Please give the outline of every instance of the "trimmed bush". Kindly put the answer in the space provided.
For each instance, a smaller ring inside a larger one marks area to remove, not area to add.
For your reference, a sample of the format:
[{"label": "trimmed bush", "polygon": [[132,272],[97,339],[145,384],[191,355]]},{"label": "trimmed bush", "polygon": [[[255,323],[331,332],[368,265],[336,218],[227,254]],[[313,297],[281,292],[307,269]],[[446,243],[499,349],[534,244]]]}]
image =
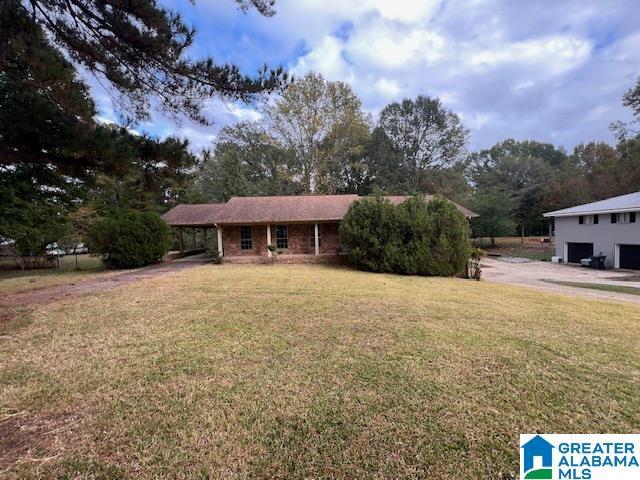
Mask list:
[{"label": "trimmed bush", "polygon": [[170,227],[156,215],[148,212],[129,212],[108,217],[95,224],[88,233],[88,244],[90,251],[103,255],[104,261],[109,267],[118,268],[136,268],[159,262],[168,251],[170,244]]},{"label": "trimmed bush", "polygon": [[452,203],[442,197],[437,197],[427,203],[422,196],[415,196],[396,206],[381,197],[361,199],[353,204],[341,223],[340,229],[343,240],[350,248],[350,257],[353,264],[358,267],[369,271],[421,275],[450,276],[463,273],[470,253],[469,230],[468,222]]}]

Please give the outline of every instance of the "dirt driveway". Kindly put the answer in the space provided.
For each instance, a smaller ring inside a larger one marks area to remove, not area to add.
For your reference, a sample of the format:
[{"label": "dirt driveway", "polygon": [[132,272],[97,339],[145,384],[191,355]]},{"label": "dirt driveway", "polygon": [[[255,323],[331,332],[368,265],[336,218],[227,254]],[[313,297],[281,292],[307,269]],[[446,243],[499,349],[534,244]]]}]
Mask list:
[{"label": "dirt driveway", "polygon": [[97,275],[93,278],[75,281],[53,286],[40,288],[23,292],[4,294],[0,294],[0,318],[2,318],[2,309],[8,307],[34,305],[39,305],[62,300],[76,296],[108,290],[125,284],[139,281],[179,271],[212,262],[206,255],[195,255],[143,268],[126,271],[113,275]]},{"label": "dirt driveway", "polygon": [[622,279],[632,276],[632,273],[609,270],[598,270],[547,262],[533,261],[526,263],[514,263],[488,258],[482,260],[483,267],[482,274],[483,280],[495,283],[531,287],[557,293],[574,296],[630,302],[640,304],[640,295],[636,295],[566,286],[546,282],[543,280],[605,284],[640,288],[640,281],[628,281]]}]

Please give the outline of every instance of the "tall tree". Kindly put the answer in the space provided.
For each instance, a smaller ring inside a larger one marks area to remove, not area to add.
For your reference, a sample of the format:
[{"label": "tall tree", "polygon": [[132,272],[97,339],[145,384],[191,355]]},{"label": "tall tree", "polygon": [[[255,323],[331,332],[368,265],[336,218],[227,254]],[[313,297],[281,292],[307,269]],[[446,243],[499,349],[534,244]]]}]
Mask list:
[{"label": "tall tree", "polygon": [[146,135],[138,135],[128,132],[125,128],[113,126],[108,128],[114,142],[119,142],[126,146],[127,169],[122,175],[103,173],[90,185],[89,200],[101,212],[123,209],[144,210],[163,212],[184,200],[195,170],[199,167],[200,159],[189,151],[188,141],[172,137],[160,139]]},{"label": "tall tree", "polygon": [[640,137],[640,77],[636,82],[635,86],[626,91],[622,98],[623,105],[631,109],[633,116],[633,120],[629,122],[616,121],[611,124],[611,129],[616,135],[619,141],[622,141]]},{"label": "tall tree", "polygon": [[325,193],[366,193],[368,188],[369,174],[369,167],[365,158],[365,151],[370,132],[369,124],[361,116],[360,109],[345,112],[345,117],[343,121],[336,123],[321,145],[321,151],[325,154],[325,159],[320,165],[318,171],[318,180],[317,191]]},{"label": "tall tree", "polygon": [[480,216],[471,220],[471,224],[474,235],[482,237],[490,237],[492,246],[495,246],[495,237],[500,236],[510,236],[514,234],[516,225],[512,217],[513,204],[509,192],[497,187],[492,187],[478,192],[474,197],[472,205],[475,212]]},{"label": "tall tree", "polygon": [[620,156],[620,166],[622,171],[626,172],[623,187],[626,193],[636,191],[640,191],[640,136],[636,136],[638,137],[625,140],[619,143],[617,150]]},{"label": "tall tree", "polygon": [[103,130],[95,126],[93,118],[96,112],[87,87],[78,77],[72,65],[54,48],[50,45],[39,27],[32,24],[23,15],[16,17],[16,26],[2,33],[8,47],[0,73],[0,162],[6,165],[26,163],[48,165],[53,165],[64,173],[75,176],[88,176],[94,169],[111,170],[119,174],[123,165],[122,157],[109,144]]},{"label": "tall tree", "polygon": [[381,127],[375,127],[366,145],[365,152],[366,161],[369,167],[370,186],[391,194],[403,194],[411,191],[410,185],[410,176],[408,170],[405,166],[404,159],[400,151],[395,148],[392,142]]},{"label": "tall tree", "polygon": [[595,201],[625,193],[630,193],[626,190],[631,187],[627,181],[629,173],[622,168],[620,162],[620,156],[616,149],[603,142],[592,142],[587,144],[580,144],[575,147],[570,159],[575,163],[588,186],[586,201]]},{"label": "tall tree", "polygon": [[55,171],[44,165],[21,165],[11,168],[0,165],[0,240],[11,241],[19,254],[25,256],[39,255],[43,253],[47,244],[52,243],[63,237],[67,229],[66,215],[73,203],[73,185]]},{"label": "tall tree", "polygon": [[468,132],[456,114],[446,109],[437,98],[418,96],[415,100],[407,99],[389,104],[382,110],[379,120],[379,126],[391,143],[394,149],[400,153],[408,182],[417,191],[423,179],[430,171],[450,166],[463,158],[468,138]]},{"label": "tall tree", "polygon": [[[287,77],[281,68],[269,69],[265,66],[255,78],[245,75],[233,64],[217,65],[211,57],[192,61],[186,53],[193,44],[196,31],[184,22],[180,14],[159,6],[156,0],[121,1],[115,0],[3,0],[0,4],[0,66],[3,70],[10,60],[12,45],[4,40],[8,37],[19,36],[26,20],[32,28],[42,28],[55,43],[68,57],[111,85],[119,95],[116,100],[121,110],[132,113],[136,118],[146,118],[151,104],[156,101],[167,113],[184,115],[198,122],[207,122],[202,110],[204,100],[216,96],[231,100],[250,100],[258,93],[279,88],[287,83]],[[273,0],[235,0],[243,11],[254,7],[264,16],[274,15]]]},{"label": "tall tree", "polygon": [[[186,142],[170,139],[162,141],[132,134],[123,128],[96,124],[93,118],[95,110],[86,86],[78,77],[72,64],[50,44],[39,26],[29,22],[25,15],[15,17],[18,23],[12,34],[1,31],[8,43],[0,76],[0,184],[2,200],[0,204],[0,236],[15,241],[22,253],[42,253],[46,244],[61,238],[66,215],[90,197],[109,209],[118,207],[161,209],[174,201],[188,172],[196,163],[195,157],[188,152]],[[129,188],[109,189],[124,184]]]},{"label": "tall tree", "polygon": [[360,100],[347,83],[326,81],[320,74],[310,73],[295,82],[272,104],[266,105],[264,109],[267,127],[284,149],[292,152],[306,192],[321,191],[326,194],[336,189],[328,177],[345,153],[355,148],[349,141],[360,142],[360,135],[350,136],[338,135],[337,131],[346,132],[367,129],[368,119],[362,111]]},{"label": "tall tree", "polygon": [[232,196],[245,195],[283,195],[301,192],[301,185],[295,178],[293,155],[280,147],[274,138],[264,130],[261,124],[254,122],[241,122],[241,123],[223,128],[219,134],[214,153],[208,153],[202,167],[196,174],[193,190],[197,197],[205,201],[225,201]]},{"label": "tall tree", "polygon": [[552,145],[533,141],[517,141],[510,139],[495,145],[491,148],[471,155],[469,173],[469,177],[477,192],[493,188],[500,188],[509,193],[513,203],[513,217],[519,227],[535,231],[543,231],[545,227],[544,220],[542,216],[545,210],[544,197],[546,183],[553,177],[553,173],[566,158],[566,154]]}]

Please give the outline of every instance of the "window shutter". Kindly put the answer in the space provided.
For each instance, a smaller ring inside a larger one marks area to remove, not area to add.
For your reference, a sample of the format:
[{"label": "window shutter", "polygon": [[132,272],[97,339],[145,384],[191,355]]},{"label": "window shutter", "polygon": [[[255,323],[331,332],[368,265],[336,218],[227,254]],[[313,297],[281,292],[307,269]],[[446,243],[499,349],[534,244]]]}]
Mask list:
[{"label": "window shutter", "polygon": [[593,216],[593,224],[598,224],[599,222],[599,217],[597,214]]},{"label": "window shutter", "polygon": [[617,215],[616,213],[612,213],[611,216],[611,223],[613,224],[617,223]]},{"label": "window shutter", "polygon": [[631,223],[635,223],[636,221],[636,212],[630,212],[629,217],[630,224]]},{"label": "window shutter", "polygon": [[583,216],[579,216],[579,224],[583,224],[584,223],[584,219]]}]

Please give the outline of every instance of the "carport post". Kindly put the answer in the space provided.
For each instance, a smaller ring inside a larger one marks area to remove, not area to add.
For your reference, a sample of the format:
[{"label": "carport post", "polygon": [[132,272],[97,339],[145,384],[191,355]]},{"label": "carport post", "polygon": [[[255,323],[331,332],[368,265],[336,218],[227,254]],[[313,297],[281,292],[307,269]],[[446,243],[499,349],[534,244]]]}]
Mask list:
[{"label": "carport post", "polygon": [[184,249],[183,238],[182,227],[178,227],[179,236],[178,234],[180,253],[182,254],[184,253]]},{"label": "carport post", "polygon": [[314,223],[314,252],[315,256],[319,256],[319,230],[318,223]]},{"label": "carport post", "polygon": [[267,251],[267,255],[269,258],[272,257],[272,253],[269,247],[271,244],[271,232],[270,225],[266,225],[266,231]]},{"label": "carport post", "polygon": [[217,233],[217,249],[221,258],[223,257],[223,247],[222,232],[222,228],[219,226],[216,227]]},{"label": "carport post", "polygon": [[197,249],[196,229],[194,226],[193,231],[193,250],[196,251]]}]

